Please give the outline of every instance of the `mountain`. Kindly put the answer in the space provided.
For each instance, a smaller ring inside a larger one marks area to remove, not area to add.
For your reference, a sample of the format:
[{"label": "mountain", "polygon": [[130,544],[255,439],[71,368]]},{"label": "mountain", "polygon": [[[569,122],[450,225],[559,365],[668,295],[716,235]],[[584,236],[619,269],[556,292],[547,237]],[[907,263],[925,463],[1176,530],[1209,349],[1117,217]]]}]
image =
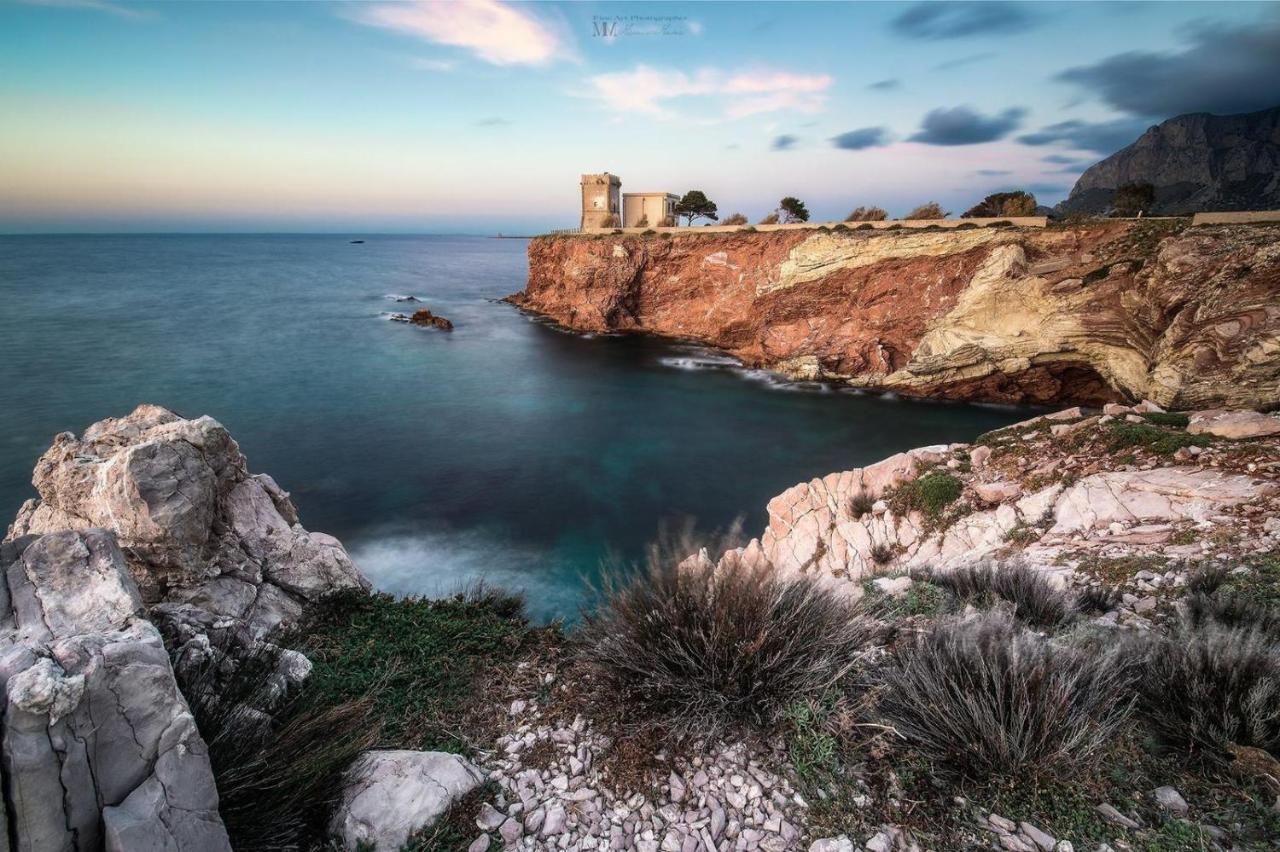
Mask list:
[{"label": "mountain", "polygon": [[1102,214],[1108,210],[1115,188],[1130,182],[1150,182],[1156,189],[1156,204],[1148,213],[1169,215],[1208,211],[1280,209],[1280,106],[1257,112],[1222,116],[1196,112],[1172,118],[1150,128],[1132,144],[1087,169],[1079,179],[1067,199],[1056,207],[1057,214]]}]

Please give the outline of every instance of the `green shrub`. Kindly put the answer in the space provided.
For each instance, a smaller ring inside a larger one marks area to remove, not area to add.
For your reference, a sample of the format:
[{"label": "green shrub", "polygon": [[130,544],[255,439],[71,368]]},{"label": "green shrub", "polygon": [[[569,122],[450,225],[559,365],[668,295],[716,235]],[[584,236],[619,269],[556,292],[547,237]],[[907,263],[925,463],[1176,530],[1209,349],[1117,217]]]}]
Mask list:
[{"label": "green shrub", "polygon": [[910,510],[920,511],[927,519],[935,521],[941,517],[944,510],[960,496],[963,490],[963,482],[948,472],[934,471],[897,487],[890,502],[897,513],[904,514]]},{"label": "green shrub", "polygon": [[1189,418],[1186,414],[1163,412],[1146,412],[1139,415],[1149,422],[1156,425],[1178,428],[1186,428],[1189,424]]},{"label": "green shrub", "polygon": [[718,570],[708,563],[680,565],[688,554],[698,552],[697,544],[686,536],[652,546],[647,563],[627,573],[606,573],[601,605],[586,613],[574,638],[577,656],[598,670],[602,684],[611,689],[633,726],[660,729],[677,736],[707,735],[737,724],[768,725],[777,721],[786,708],[837,687],[865,658],[877,628],[855,605],[809,578],[780,578],[770,565],[753,569],[737,563]]},{"label": "green shrub", "polygon": [[1107,451],[1117,453],[1130,448],[1142,448],[1159,455],[1170,456],[1179,449],[1196,443],[1196,439],[1184,432],[1173,432],[1150,425],[1133,423],[1126,421],[1112,421],[1106,443]]},{"label": "green shrub", "polygon": [[874,226],[867,222],[865,222],[854,227],[853,230],[863,231],[874,230]]},{"label": "green shrub", "polygon": [[1013,227],[1014,223],[1008,220],[998,220],[987,224],[986,227],[991,228],[1000,228]]},{"label": "green shrub", "polygon": [[969,222],[965,222],[955,226],[955,230],[968,230],[977,229],[979,226],[975,223]]},{"label": "green shrub", "polygon": [[1000,612],[965,621],[948,620],[899,649],[886,675],[879,709],[886,722],[914,748],[945,769],[977,779],[1002,778],[1029,780],[1063,775],[1084,763],[1110,741],[1128,715],[1131,673],[1119,652],[1091,653],[1038,636]]}]

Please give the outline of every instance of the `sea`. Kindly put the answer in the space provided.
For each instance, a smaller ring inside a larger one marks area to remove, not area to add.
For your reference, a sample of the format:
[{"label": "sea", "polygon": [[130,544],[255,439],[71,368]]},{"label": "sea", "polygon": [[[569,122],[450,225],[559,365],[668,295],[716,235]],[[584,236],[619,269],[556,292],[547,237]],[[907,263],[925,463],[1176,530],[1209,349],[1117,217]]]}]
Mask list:
[{"label": "sea", "polygon": [[[695,344],[637,335],[610,336],[571,333],[499,301],[525,285],[527,240],[464,236],[336,235],[120,235],[0,236],[0,528],[34,495],[30,470],[55,435],[154,402],[189,417],[208,414],[228,427],[256,472],[268,472],[293,496],[305,527],[340,537],[376,588],[398,595],[447,596],[480,581],[525,593],[532,618],[573,620],[588,601],[602,566],[634,563],[663,527],[691,523],[707,533],[740,522],[748,536],[762,533],[769,499],[797,483],[866,464],[915,446],[965,440],[1030,415],[1015,408],[906,400],[822,384],[787,382]],[[454,322],[453,332],[411,326],[389,318],[424,306]]]}]

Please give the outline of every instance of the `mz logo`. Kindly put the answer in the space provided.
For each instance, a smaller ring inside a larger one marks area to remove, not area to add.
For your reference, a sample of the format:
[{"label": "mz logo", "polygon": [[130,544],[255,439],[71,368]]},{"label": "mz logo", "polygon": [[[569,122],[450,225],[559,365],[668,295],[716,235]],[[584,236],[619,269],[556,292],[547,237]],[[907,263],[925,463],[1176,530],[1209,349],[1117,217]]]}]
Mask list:
[{"label": "mz logo", "polygon": [[593,21],[593,37],[615,38],[617,34],[618,25],[617,21],[600,20],[598,19]]}]

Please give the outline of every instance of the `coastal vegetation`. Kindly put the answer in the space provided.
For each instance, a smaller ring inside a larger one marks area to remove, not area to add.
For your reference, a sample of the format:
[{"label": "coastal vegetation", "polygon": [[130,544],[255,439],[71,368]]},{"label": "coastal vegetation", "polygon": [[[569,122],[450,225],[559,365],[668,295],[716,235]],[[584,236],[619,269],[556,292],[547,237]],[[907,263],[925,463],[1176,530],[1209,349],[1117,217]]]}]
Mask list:
[{"label": "coastal vegetation", "polygon": [[962,218],[985,218],[1034,216],[1038,204],[1034,195],[1021,190],[1006,192],[999,192],[988,195],[980,202],[962,214]]},{"label": "coastal vegetation", "polygon": [[904,218],[910,220],[921,220],[944,219],[951,215],[946,211],[936,202],[930,201],[911,210]]},{"label": "coastal vegetation", "polygon": [[873,206],[869,207],[863,206],[859,206],[851,211],[844,219],[845,222],[860,222],[883,221],[888,218],[887,212],[882,208]]},{"label": "coastal vegetation", "polygon": [[674,208],[675,216],[685,218],[687,225],[691,226],[697,219],[704,218],[710,221],[718,220],[717,205],[712,201],[700,190],[690,190],[677,202]]},{"label": "coastal vegetation", "polygon": [[790,196],[780,199],[778,210],[782,223],[791,223],[808,222],[810,214],[805,204],[800,199]]}]

